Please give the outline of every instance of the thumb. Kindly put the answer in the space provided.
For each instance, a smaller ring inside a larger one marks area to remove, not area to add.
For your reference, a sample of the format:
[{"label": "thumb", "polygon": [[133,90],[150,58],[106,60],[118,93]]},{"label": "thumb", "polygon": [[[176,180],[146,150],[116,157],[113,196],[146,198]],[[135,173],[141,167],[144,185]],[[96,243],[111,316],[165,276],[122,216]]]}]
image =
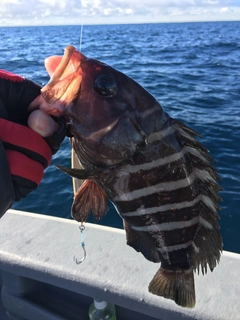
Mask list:
[{"label": "thumb", "polygon": [[41,110],[35,110],[29,115],[28,120],[28,126],[33,130],[38,133],[43,137],[47,137],[52,135],[59,130],[60,126],[54,121],[52,117],[43,111]]}]

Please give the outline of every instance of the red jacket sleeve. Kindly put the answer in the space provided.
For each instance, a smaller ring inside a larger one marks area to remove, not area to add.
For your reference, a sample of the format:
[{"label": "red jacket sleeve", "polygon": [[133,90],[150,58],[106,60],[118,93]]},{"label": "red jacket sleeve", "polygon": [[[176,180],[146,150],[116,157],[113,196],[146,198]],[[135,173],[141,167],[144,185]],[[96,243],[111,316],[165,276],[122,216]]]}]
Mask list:
[{"label": "red jacket sleeve", "polygon": [[[10,121],[13,125],[17,123],[23,125],[27,125],[28,112],[27,109],[29,105],[40,93],[41,87],[38,85],[22,77],[0,69],[0,118]],[[14,200],[16,200],[16,190],[14,190],[13,175],[10,169],[9,162],[6,151],[6,139],[1,139],[3,135],[7,133],[4,126],[0,128],[0,199],[0,218],[6,210],[10,208]],[[8,138],[16,138],[23,139],[12,131],[8,133]],[[50,155],[51,157],[51,151],[49,151]],[[43,167],[39,164],[42,168],[43,173]]]}]

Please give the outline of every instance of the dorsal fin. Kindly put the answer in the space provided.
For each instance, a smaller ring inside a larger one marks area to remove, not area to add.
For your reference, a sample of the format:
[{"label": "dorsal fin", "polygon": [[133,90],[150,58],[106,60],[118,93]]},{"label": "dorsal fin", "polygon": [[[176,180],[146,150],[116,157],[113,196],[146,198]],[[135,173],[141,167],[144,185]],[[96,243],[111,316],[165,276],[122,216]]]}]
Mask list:
[{"label": "dorsal fin", "polygon": [[105,215],[108,210],[107,197],[105,193],[97,184],[94,180],[87,179],[81,186],[77,192],[74,198],[74,202],[72,206],[72,216],[76,221],[80,222],[84,222],[87,220],[90,213],[92,210],[94,217],[95,221],[99,220]]}]

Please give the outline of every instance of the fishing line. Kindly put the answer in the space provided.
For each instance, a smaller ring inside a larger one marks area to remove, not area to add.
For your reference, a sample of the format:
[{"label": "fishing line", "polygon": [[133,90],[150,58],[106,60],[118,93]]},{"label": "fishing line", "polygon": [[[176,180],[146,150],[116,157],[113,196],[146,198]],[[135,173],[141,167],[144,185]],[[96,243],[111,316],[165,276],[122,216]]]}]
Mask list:
[{"label": "fishing line", "polygon": [[83,26],[83,25],[84,24],[81,24],[80,37],[80,50],[81,52],[82,40]]},{"label": "fishing line", "polygon": [[[86,259],[87,253],[86,255],[85,240],[85,227],[82,222],[80,226],[79,225],[80,235],[80,243],[83,250],[83,255],[82,259],[78,260],[74,254],[73,260],[74,260],[76,264],[80,264]],[[81,52],[82,40],[83,29],[82,14],[83,7],[82,5],[82,1],[80,0],[80,43],[79,47]],[[76,168],[75,167],[79,168],[79,163],[73,149],[72,150],[72,168]],[[79,187],[76,179],[73,179],[73,184],[74,196],[78,188]]]},{"label": "fishing line", "polygon": [[82,40],[83,28],[82,13],[83,8],[82,3],[82,1],[80,0],[80,26],[81,24],[80,31],[80,44],[79,49],[81,52]]},{"label": "fishing line", "polygon": [[80,240],[80,241],[84,254],[82,258],[83,259],[78,260],[75,256],[74,254],[73,260],[74,260],[76,264],[81,264],[86,258],[85,240],[85,227],[82,222],[80,227],[79,225],[80,235],[81,235]]}]

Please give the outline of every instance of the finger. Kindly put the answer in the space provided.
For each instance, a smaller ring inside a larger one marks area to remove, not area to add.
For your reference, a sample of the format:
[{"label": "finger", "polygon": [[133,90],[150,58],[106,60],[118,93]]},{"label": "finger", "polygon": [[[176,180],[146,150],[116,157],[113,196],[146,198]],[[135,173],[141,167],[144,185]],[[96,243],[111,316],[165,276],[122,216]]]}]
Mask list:
[{"label": "finger", "polygon": [[33,130],[38,133],[43,137],[48,137],[50,136],[59,130],[60,126],[53,120],[53,118],[43,111],[41,110],[35,110],[29,115],[28,120],[28,126]]},{"label": "finger", "polygon": [[30,104],[28,108],[28,111],[33,111],[37,109],[44,109],[44,107],[47,103],[46,102],[43,98],[41,94],[37,96]]}]

